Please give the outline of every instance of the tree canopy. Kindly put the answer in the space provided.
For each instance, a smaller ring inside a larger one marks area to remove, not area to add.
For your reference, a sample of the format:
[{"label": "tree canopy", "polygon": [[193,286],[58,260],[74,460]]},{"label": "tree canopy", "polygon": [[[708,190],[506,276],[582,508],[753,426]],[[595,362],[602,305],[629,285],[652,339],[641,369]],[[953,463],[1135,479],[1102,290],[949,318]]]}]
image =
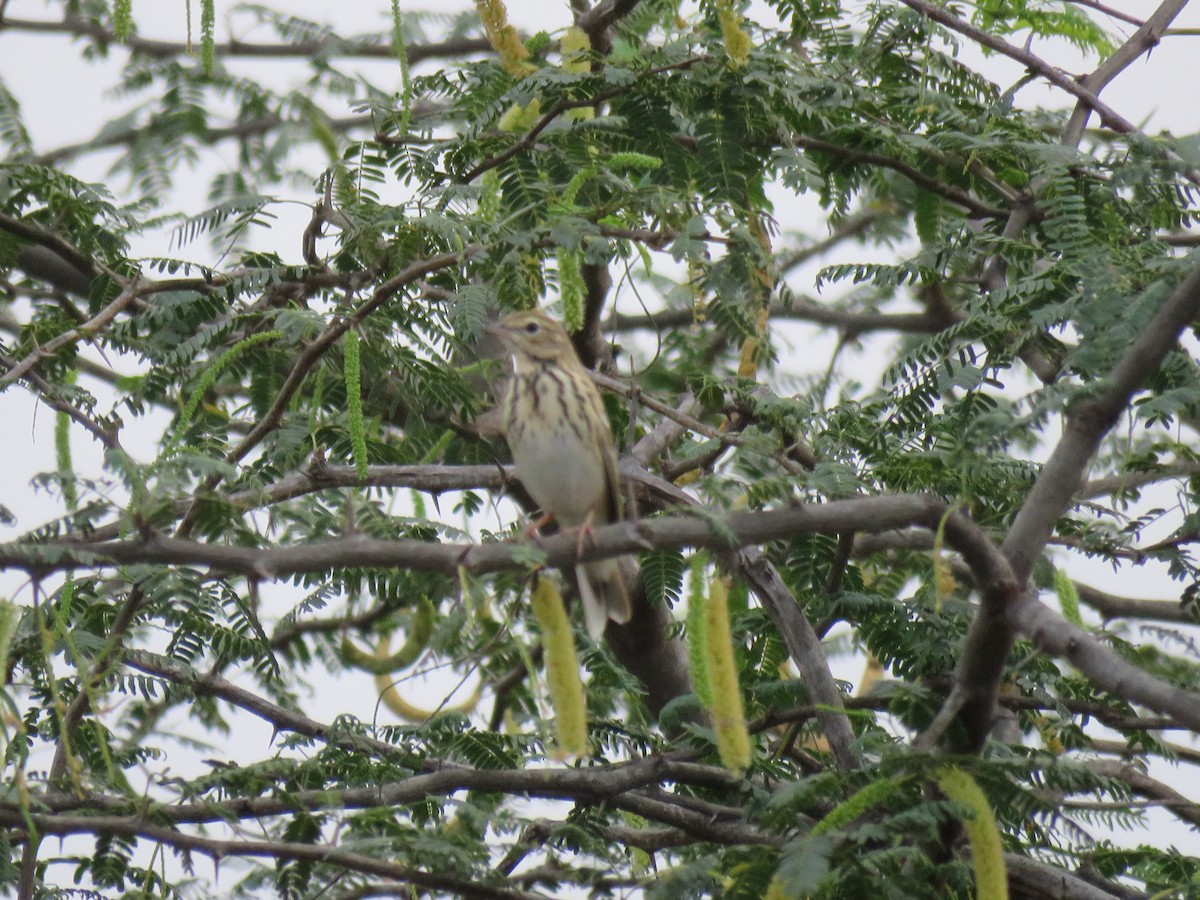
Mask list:
[{"label": "tree canopy", "polygon": [[[1167,37],[1186,0],[1130,15],[1092,0],[928,1],[573,0],[546,12],[547,32],[518,31],[500,0],[448,14],[379,3],[380,34],[299,19],[282,3],[240,7],[238,29],[219,31],[215,0],[180,10],[177,40],[145,37],[127,0],[53,0],[41,19],[17,18],[0,2],[0,45],[8,52],[32,35],[63,35],[89,61],[120,61],[118,84],[77,87],[93,103],[110,87],[125,106],[93,138],[51,150],[33,145],[15,85],[0,84],[0,390],[27,392],[55,414],[54,456],[12,427],[8,455],[42,454],[38,486],[56,507],[46,521],[12,507],[0,567],[24,585],[0,605],[0,888],[19,897],[322,897],[1122,898],[1200,893],[1199,805],[1183,791],[1200,760],[1198,494],[1200,256],[1195,233],[1198,139],[1142,129],[1143,110],[1111,108],[1103,90]],[[618,443],[627,520],[584,533],[528,533],[534,509],[487,414],[506,371],[482,327],[505,312],[535,306],[562,320],[601,389]],[[574,606],[573,563],[632,554],[638,560],[634,619],[591,642]],[[371,719],[336,712],[339,687],[373,677],[383,709]],[[1151,572],[1145,597],[1080,574],[1093,573]],[[1078,78],[1040,50],[1070,45],[1089,61]],[[115,159],[102,185],[81,178],[81,162],[99,152]],[[238,740],[247,715],[269,724],[271,742]],[[1002,84],[987,59],[1015,61],[1020,78]],[[285,75],[265,80],[246,61],[270,60]]]}]

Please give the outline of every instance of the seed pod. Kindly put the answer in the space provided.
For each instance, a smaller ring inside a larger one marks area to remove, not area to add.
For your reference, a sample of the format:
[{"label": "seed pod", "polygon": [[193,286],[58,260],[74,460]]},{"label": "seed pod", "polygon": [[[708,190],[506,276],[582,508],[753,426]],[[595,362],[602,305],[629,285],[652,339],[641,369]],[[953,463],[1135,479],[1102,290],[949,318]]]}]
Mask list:
[{"label": "seed pod", "polygon": [[971,817],[963,820],[963,825],[968,837],[974,864],[977,900],[1007,900],[1008,896],[1006,871],[1003,856],[1003,847],[996,821],[985,796],[973,778],[967,773],[955,768],[945,768],[938,774],[937,781],[942,792],[956,805],[964,807],[972,813]]},{"label": "seed pod", "polygon": [[724,766],[734,772],[744,771],[751,763],[751,745],[745,722],[732,643],[728,613],[728,585],[724,579],[713,580],[706,609],[705,624],[707,659],[713,702],[710,710],[719,754]]},{"label": "seed pod", "polygon": [[574,637],[558,587],[551,579],[538,577],[531,590],[531,604],[541,632],[544,651],[545,668],[555,720],[558,753],[564,756],[579,757],[587,753],[587,733],[586,704],[575,649]]}]

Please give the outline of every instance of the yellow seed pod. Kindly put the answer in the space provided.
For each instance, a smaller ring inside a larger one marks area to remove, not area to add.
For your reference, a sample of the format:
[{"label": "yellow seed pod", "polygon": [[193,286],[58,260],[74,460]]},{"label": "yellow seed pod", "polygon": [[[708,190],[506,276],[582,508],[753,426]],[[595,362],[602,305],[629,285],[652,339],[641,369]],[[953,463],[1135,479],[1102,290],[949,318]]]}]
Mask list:
[{"label": "yellow seed pod", "polygon": [[963,820],[974,862],[977,900],[1007,900],[1008,896],[1006,871],[1003,856],[1003,847],[996,821],[985,796],[971,775],[956,768],[949,767],[942,770],[937,777],[938,785],[947,798],[957,805],[964,807],[972,813],[971,818]]},{"label": "yellow seed pod", "polygon": [[901,776],[879,780],[867,785],[836,806],[812,827],[811,835],[817,836],[835,831],[853,822],[870,809],[880,804],[907,782],[910,776]]},{"label": "yellow seed pod", "polygon": [[0,598],[0,686],[5,685],[8,668],[8,659],[12,642],[16,633],[21,616],[21,610],[13,603],[5,598]]},{"label": "yellow seed pod", "polygon": [[766,305],[762,305],[756,314],[755,335],[746,338],[742,345],[737,374],[741,378],[753,379],[757,377],[760,348],[765,345],[769,322],[769,310]]},{"label": "yellow seed pod", "polygon": [[432,635],[436,611],[432,602],[426,597],[422,597],[413,613],[411,625],[404,645],[394,653],[387,653],[388,641],[386,637],[381,643],[384,652],[367,653],[355,646],[348,638],[344,638],[341,647],[341,656],[346,663],[374,674],[391,674],[413,665],[426,648]]},{"label": "yellow seed pod", "polygon": [[707,619],[704,570],[705,557],[698,553],[693,559],[686,623],[686,634],[690,673],[694,691],[703,706],[711,710],[713,703],[707,644]]},{"label": "yellow seed pod", "polygon": [[575,649],[575,638],[557,585],[551,579],[538,577],[531,591],[531,605],[542,636],[546,674],[555,721],[558,754],[564,757],[577,757],[585,755],[588,750],[586,704]]},{"label": "yellow seed pod", "polygon": [[767,890],[763,895],[763,900],[792,900],[792,896],[787,893],[779,876],[775,875],[769,884]]},{"label": "yellow seed pod", "polygon": [[[455,714],[469,715],[475,711],[482,696],[483,684],[477,684],[471,695],[461,703],[454,705],[442,705],[433,709],[427,709],[411,703],[399,693],[395,679],[389,674],[381,674],[374,675],[374,682],[379,694],[380,700],[387,709],[403,721],[415,724],[424,724],[436,715]],[[383,652],[387,652],[386,643],[380,646]]]},{"label": "yellow seed pod", "polygon": [[944,555],[940,554],[934,558],[935,588],[939,602],[948,598],[958,589],[958,584],[947,559]]},{"label": "yellow seed pod", "polygon": [[717,7],[718,18],[727,56],[727,63],[730,69],[738,69],[744,67],[748,61],[752,45],[750,38],[742,26],[742,19],[739,13],[734,9],[732,0],[718,0]]},{"label": "yellow seed pod", "polygon": [[[568,28],[560,43],[561,65],[564,71],[575,73],[586,73],[591,71],[592,64],[590,58],[591,44],[589,36],[582,29],[573,26]],[[592,107],[581,107],[568,110],[566,114],[567,118],[578,121],[594,118],[595,112]]]},{"label": "yellow seed pod", "polygon": [[943,553],[946,523],[953,510],[951,506],[942,517],[935,533],[932,554],[933,577],[936,602],[935,608],[940,611],[943,600],[951,596],[958,586],[950,567],[949,561]]},{"label": "yellow seed pod", "polygon": [[759,345],[758,339],[752,336],[745,339],[742,346],[737,373],[739,378],[751,379],[756,378],[757,372],[756,356]]},{"label": "yellow seed pod", "polygon": [[728,582],[723,579],[714,579],[706,607],[705,628],[709,679],[713,702],[710,712],[716,737],[718,751],[723,765],[732,771],[740,773],[750,766],[751,758],[750,738],[746,727],[732,643],[728,612]]},{"label": "yellow seed pod", "polygon": [[574,334],[582,329],[584,324],[584,302],[586,289],[581,270],[581,260],[582,254],[580,250],[560,248],[557,257],[559,276],[559,290],[563,313],[563,327],[570,334]]},{"label": "yellow seed pod", "polygon": [[560,42],[560,50],[563,70],[574,73],[585,73],[591,71],[591,62],[589,55],[591,48],[590,38],[582,29],[574,26],[568,28]]},{"label": "yellow seed pod", "polygon": [[540,102],[539,98],[533,98],[527,105],[513,104],[503,115],[496,126],[500,132],[519,132],[528,131],[536,122],[540,114]]},{"label": "yellow seed pod", "polygon": [[1059,601],[1063,616],[1067,621],[1079,627],[1083,627],[1083,621],[1080,609],[1078,592],[1074,582],[1063,569],[1055,568],[1053,579],[1054,589]]},{"label": "yellow seed pod", "polygon": [[524,77],[537,69],[528,60],[528,52],[512,25],[508,21],[506,7],[502,0],[476,0],[476,6],[487,38],[496,51],[505,70],[518,79]]}]

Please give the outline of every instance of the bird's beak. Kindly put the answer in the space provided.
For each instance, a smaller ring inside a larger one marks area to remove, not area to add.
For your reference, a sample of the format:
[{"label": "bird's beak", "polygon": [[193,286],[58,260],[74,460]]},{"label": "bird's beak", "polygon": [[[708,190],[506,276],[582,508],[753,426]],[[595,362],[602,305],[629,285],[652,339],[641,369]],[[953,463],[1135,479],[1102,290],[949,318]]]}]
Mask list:
[{"label": "bird's beak", "polygon": [[486,334],[499,339],[504,337],[506,332],[502,325],[498,323],[490,323],[483,326],[483,332]]}]

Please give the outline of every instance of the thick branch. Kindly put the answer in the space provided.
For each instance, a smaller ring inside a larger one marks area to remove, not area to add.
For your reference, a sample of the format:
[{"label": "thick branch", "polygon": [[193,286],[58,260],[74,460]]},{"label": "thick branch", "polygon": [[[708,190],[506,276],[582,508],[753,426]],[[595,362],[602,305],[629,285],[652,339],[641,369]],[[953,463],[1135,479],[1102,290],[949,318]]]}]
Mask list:
[{"label": "thick branch", "polygon": [[[0,569],[21,569],[37,573],[138,563],[201,566],[258,579],[284,578],[294,574],[357,567],[397,567],[455,575],[461,567],[473,575],[528,567],[529,546],[510,543],[470,544],[440,544],[416,540],[382,540],[360,535],[283,547],[263,548],[207,544],[155,535],[145,538],[81,546],[62,541],[0,545]],[[581,545],[575,535],[563,534],[542,538],[538,545],[549,565],[568,568],[581,561],[606,558],[651,549],[672,549],[689,546],[728,551],[797,534],[881,531],[918,523],[935,528],[943,505],[932,496],[883,496],[756,512],[736,513],[723,519],[677,516],[614,524],[593,529],[593,539]]]},{"label": "thick branch", "polygon": [[1065,660],[1080,670],[1094,687],[1136,704],[1175,716],[1180,723],[1193,730],[1200,730],[1200,699],[1196,695],[1166,683],[1126,662],[1106,647],[1099,639],[1072,625],[1039,601],[1033,591],[1028,591],[1019,598],[1009,612],[1008,619],[1019,631],[1028,636],[1042,652]]},{"label": "thick branch", "polygon": [[753,549],[741,552],[738,558],[742,572],[774,622],[799,670],[811,698],[817,705],[817,715],[839,769],[845,771],[861,768],[862,760],[841,696],[832,675],[819,638],[791,592],[775,569],[760,551]]},{"label": "thick branch", "polygon": [[1172,812],[1177,818],[1195,828],[1200,827],[1200,805],[1180,793],[1170,786],[1150,777],[1141,769],[1134,764],[1112,760],[1091,760],[1085,764],[1088,769],[1103,776],[1116,778],[1126,783],[1134,793],[1158,802]]},{"label": "thick branch", "polygon": [[1152,470],[1122,472],[1116,475],[1090,480],[1083,484],[1077,496],[1081,499],[1089,499],[1106,495],[1116,494],[1169,480],[1184,479],[1200,473],[1200,461],[1186,460],[1177,460]]},{"label": "thick branch", "polygon": [[1057,900],[1116,900],[1128,896],[1145,896],[1140,894],[1113,893],[1061,868],[1044,863],[1013,853],[1006,853],[1004,857],[1006,871],[1011,885],[1023,891],[1018,897],[1043,898]]},{"label": "thick branch", "polygon": [[[1157,45],[1162,35],[1187,4],[1189,0],[1166,0],[1144,23],[1140,23],[1139,29],[1080,83],[1083,88],[1096,95],[1132,63]],[[1079,142],[1093,107],[1081,96],[1064,133],[1064,143],[1072,147]]]},{"label": "thick branch", "polygon": [[1053,531],[1055,524],[1079,490],[1084,471],[1097,450],[1101,441],[1127,407],[1133,396],[1158,368],[1167,354],[1176,346],[1180,333],[1200,312],[1200,266],[1196,266],[1175,289],[1114,369],[1097,393],[1076,403],[1068,415],[1063,436],[1040,473],[1019,512],[1001,548],[1012,563],[1014,572],[1020,581],[1026,580]]},{"label": "thick branch", "polygon": [[[1200,731],[1200,703],[1188,692],[1175,689],[1128,664],[1083,631],[1073,627],[1036,601],[1036,597],[1015,579],[1006,559],[980,530],[957,512],[945,519],[945,539],[970,565],[985,599],[968,637],[947,714],[952,717],[963,711],[973,736],[987,735],[996,689],[1014,626],[1031,637],[1042,650],[1071,660],[1095,685],[1174,717]],[[461,570],[475,575],[529,567],[529,547],[517,543],[442,544],[412,540],[387,541],[359,535],[274,549],[205,544],[159,536],[80,547],[61,542],[0,545],[0,568],[40,573],[134,563],[202,566],[255,579],[283,578],[296,573],[335,570],[351,567],[397,567],[456,576]],[[648,549],[674,549],[689,546],[725,551],[799,534],[885,531],[916,524],[933,531],[943,521],[946,509],[940,501],[927,496],[882,496],[731,515],[721,520],[686,516],[673,516],[599,527],[582,547],[575,535],[561,534],[543,538],[538,546],[548,565],[570,569],[576,562],[620,556]]]},{"label": "thick branch", "polygon": [[1185,605],[1178,601],[1139,599],[1118,596],[1076,581],[1075,585],[1080,601],[1100,613],[1104,619],[1126,618],[1194,624],[1200,623],[1200,610],[1193,604]]},{"label": "thick branch", "polygon": [[56,251],[45,246],[35,245],[26,245],[18,251],[15,267],[31,278],[47,283],[59,290],[86,299],[94,276],[90,268],[82,269]]},{"label": "thick branch", "polygon": [[91,280],[99,273],[99,268],[94,261],[64,239],[40,226],[0,212],[0,229],[7,232],[32,244],[41,246],[66,262],[81,275]]}]

